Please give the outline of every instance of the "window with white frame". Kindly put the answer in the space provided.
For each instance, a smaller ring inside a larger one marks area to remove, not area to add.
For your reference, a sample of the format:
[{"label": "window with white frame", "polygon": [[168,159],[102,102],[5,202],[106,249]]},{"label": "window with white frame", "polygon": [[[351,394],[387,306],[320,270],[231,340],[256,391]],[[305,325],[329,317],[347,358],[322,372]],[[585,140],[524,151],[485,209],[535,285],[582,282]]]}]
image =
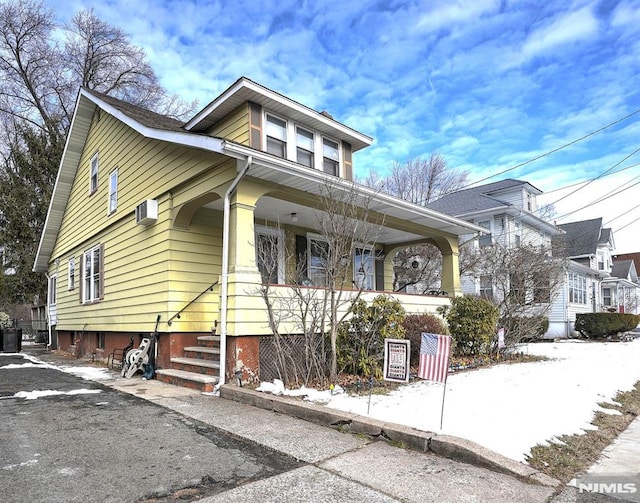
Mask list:
[{"label": "window with white frame", "polygon": [[298,126],[296,128],[296,161],[305,166],[312,168],[314,167],[314,133]]},{"label": "window with white frame", "polygon": [[282,229],[262,226],[256,226],[256,240],[255,244],[256,256],[256,263],[261,275],[263,283],[268,284],[284,284],[284,234]]},{"label": "window with white frame", "polygon": [[118,172],[117,168],[111,172],[109,179],[109,202],[108,213],[110,214],[116,211],[117,207],[118,178]]},{"label": "window with white frame", "polygon": [[324,172],[335,176],[339,175],[339,144],[336,142],[328,138],[323,138],[323,170]]},{"label": "window with white frame", "polygon": [[90,195],[97,191],[98,185],[98,179],[99,163],[98,152],[91,158],[90,165]]},{"label": "window with white frame", "polygon": [[49,277],[49,281],[48,296],[50,305],[55,305],[57,302],[57,276],[58,275],[54,274]]},{"label": "window with white frame", "polygon": [[515,246],[520,246],[521,244],[521,225],[519,221],[515,221],[514,224],[514,242]]},{"label": "window with white frame", "polygon": [[266,148],[267,152],[282,158],[287,158],[287,122],[284,120],[269,114],[266,115]]},{"label": "window with white frame", "polygon": [[479,292],[481,297],[489,300],[493,300],[493,286],[492,277],[488,275],[482,275],[479,279]]},{"label": "window with white frame", "polygon": [[609,287],[604,287],[603,290],[603,305],[609,307],[613,306],[612,305],[612,289]]},{"label": "window with white frame", "polygon": [[69,259],[68,266],[68,290],[73,290],[75,287],[76,265],[75,261],[75,257],[73,257]]},{"label": "window with white frame", "polygon": [[354,281],[356,288],[364,290],[375,290],[375,254],[373,248],[369,247],[356,247],[354,251],[354,261],[353,265]]},{"label": "window with white frame", "polygon": [[488,219],[487,221],[480,221],[477,225],[486,229],[488,232],[480,235],[479,240],[479,246],[481,247],[488,246],[492,244],[491,223]]},{"label": "window with white frame", "polygon": [[587,286],[586,276],[573,272],[569,272],[569,301],[572,303],[587,305]]},{"label": "window with white frame", "polygon": [[312,235],[308,235],[308,263],[307,274],[309,279],[314,286],[326,286],[328,283],[328,272],[329,246],[328,242],[319,236]]},{"label": "window with white frame", "polygon": [[84,303],[88,303],[97,301],[101,298],[102,286],[102,248],[100,244],[84,252],[83,259],[83,274],[82,283],[83,287],[82,298]]}]

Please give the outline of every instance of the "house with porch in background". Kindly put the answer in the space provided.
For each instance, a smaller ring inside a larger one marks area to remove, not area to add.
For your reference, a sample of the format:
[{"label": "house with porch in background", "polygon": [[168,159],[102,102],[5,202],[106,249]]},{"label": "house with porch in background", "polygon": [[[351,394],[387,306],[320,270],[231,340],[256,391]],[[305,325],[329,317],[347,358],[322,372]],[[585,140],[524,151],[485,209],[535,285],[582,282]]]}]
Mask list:
[{"label": "house with porch in background", "polygon": [[[392,258],[398,250],[418,243],[433,243],[442,253],[442,290],[446,295],[415,295],[392,293],[409,313],[433,312],[462,292],[458,270],[458,236],[483,231],[475,224],[374,191],[353,182],[353,154],[373,143],[371,138],[333,119],[329,113],[319,112],[244,77],[239,79],[186,123],[169,118],[88,89],[80,90],[33,270],[48,274],[49,282],[47,313],[51,331],[50,342],[61,349],[106,359],[112,351],[157,329],[157,378],[205,390],[236,375],[271,380],[266,374],[268,349],[273,339],[265,302],[259,291],[265,280],[274,291],[286,293],[291,288],[308,288],[322,296],[328,271],[319,251],[326,250],[321,223],[328,217],[321,202],[329,196],[338,200],[349,196],[355,207],[368,214],[368,225],[376,227],[376,240],[354,248],[340,259],[352,264],[352,278],[340,285],[341,292],[370,300],[381,292],[392,292]],[[298,260],[305,264],[303,280],[300,276]],[[268,256],[256,252],[264,242]]]}]

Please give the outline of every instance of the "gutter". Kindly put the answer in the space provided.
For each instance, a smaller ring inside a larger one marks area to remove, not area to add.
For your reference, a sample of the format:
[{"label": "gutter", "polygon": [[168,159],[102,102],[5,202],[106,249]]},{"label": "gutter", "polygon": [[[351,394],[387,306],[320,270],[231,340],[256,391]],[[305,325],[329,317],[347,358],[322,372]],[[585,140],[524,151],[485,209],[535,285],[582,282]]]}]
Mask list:
[{"label": "gutter", "polygon": [[230,200],[237,187],[240,182],[246,175],[252,164],[252,156],[247,156],[245,165],[240,171],[231,183],[226,192],[224,198],[223,223],[222,271],[220,301],[220,323],[221,327],[220,340],[220,363],[218,388],[225,383],[226,369],[226,350],[227,328],[228,288],[229,266],[229,238],[230,216]]}]

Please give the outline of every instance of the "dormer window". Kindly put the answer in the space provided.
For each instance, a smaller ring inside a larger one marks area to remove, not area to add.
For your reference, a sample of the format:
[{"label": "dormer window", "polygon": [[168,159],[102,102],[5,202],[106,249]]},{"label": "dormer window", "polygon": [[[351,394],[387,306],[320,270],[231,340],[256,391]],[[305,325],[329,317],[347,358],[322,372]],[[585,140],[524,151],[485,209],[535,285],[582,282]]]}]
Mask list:
[{"label": "dormer window", "polygon": [[296,158],[297,162],[305,166],[312,168],[314,167],[314,134],[311,132],[300,127],[296,127],[296,148],[297,146]]},{"label": "dormer window", "polygon": [[286,121],[268,114],[266,117],[267,126],[266,131],[266,144],[267,152],[282,158],[286,158],[286,150],[287,136],[286,132],[287,126]]},{"label": "dormer window", "polygon": [[323,138],[323,168],[324,172],[333,175],[339,175],[339,147],[338,143],[334,141],[327,138]]}]

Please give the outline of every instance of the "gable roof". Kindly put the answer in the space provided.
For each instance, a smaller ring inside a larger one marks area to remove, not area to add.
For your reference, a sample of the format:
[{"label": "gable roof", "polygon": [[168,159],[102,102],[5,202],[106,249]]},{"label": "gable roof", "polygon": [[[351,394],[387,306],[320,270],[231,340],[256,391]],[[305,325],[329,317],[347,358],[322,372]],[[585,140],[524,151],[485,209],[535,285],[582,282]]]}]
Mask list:
[{"label": "gable roof", "polygon": [[618,254],[615,256],[615,260],[625,260],[629,259],[633,261],[637,272],[640,272],[640,252],[637,252],[633,253]]},{"label": "gable roof", "polygon": [[[321,196],[328,183],[338,192],[350,193],[355,188],[362,202],[375,201],[369,208],[380,213],[403,220],[408,223],[428,227],[454,235],[482,231],[479,227],[461,220],[389,195],[377,193],[371,189],[276,156],[227,140],[185,129],[180,121],[166,117],[94,91],[82,88],[79,93],[48,210],[33,268],[36,273],[46,271],[54,248],[72,186],[95,113],[108,113],[146,138],[178,144],[184,146],[222,154],[232,158],[247,161],[252,158],[254,163],[250,176]],[[397,231],[397,241],[414,239],[411,232]]]},{"label": "gable roof", "polygon": [[524,180],[506,179],[501,181],[460,190],[443,196],[435,201],[428,204],[428,208],[464,219],[480,218],[494,214],[505,213],[521,217],[523,221],[552,235],[559,233],[555,225],[507,201],[501,200],[501,195],[507,192],[512,192],[514,188],[525,188],[530,192],[537,195],[543,192]]},{"label": "gable roof", "polygon": [[630,259],[626,260],[615,260],[613,263],[611,275],[618,278],[624,279],[628,279],[634,282],[637,282],[638,278],[634,263],[634,261]]},{"label": "gable roof", "polygon": [[372,144],[373,138],[358,132],[335,120],[326,112],[318,112],[279,93],[265,87],[245,77],[241,77],[184,125],[186,130],[196,132],[205,132],[217,121],[226,116],[243,103],[247,101],[256,103],[275,114],[280,114],[295,121],[305,124],[326,135],[351,144],[353,153]]},{"label": "gable roof", "polygon": [[565,245],[568,257],[578,257],[591,255],[595,255],[599,245],[608,244],[612,238],[612,233],[610,228],[602,229],[602,218],[593,219],[557,225],[566,233],[558,238],[557,245]]}]

